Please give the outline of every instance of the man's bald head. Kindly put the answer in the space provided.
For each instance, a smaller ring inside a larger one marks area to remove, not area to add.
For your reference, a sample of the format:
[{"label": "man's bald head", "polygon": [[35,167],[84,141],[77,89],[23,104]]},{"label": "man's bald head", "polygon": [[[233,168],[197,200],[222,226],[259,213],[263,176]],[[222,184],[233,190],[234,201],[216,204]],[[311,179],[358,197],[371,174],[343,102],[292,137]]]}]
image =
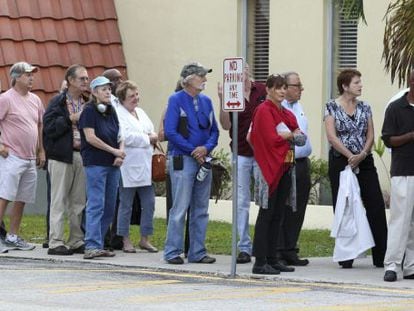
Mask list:
[{"label": "man's bald head", "polygon": [[103,72],[102,75],[103,76],[109,79],[112,83],[112,93],[115,94],[116,89],[118,85],[122,82],[123,78],[122,75],[118,69],[112,68],[113,69],[108,69]]}]

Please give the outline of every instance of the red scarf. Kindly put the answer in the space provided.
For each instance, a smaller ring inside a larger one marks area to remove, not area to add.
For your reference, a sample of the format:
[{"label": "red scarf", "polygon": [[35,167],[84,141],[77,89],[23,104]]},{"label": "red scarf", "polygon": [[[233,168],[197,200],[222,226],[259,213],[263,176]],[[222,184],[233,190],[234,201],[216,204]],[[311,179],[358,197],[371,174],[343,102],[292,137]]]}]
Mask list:
[{"label": "red scarf", "polygon": [[276,128],[279,123],[283,122],[292,132],[299,128],[294,114],[285,108],[276,106],[273,102],[268,99],[255,109],[252,123],[251,140],[254,150],[254,156],[259,166],[263,176],[269,187],[269,198],[276,189],[281,178],[285,172],[289,169],[289,165],[284,163],[285,158],[290,146],[289,142],[283,138],[277,133]]}]

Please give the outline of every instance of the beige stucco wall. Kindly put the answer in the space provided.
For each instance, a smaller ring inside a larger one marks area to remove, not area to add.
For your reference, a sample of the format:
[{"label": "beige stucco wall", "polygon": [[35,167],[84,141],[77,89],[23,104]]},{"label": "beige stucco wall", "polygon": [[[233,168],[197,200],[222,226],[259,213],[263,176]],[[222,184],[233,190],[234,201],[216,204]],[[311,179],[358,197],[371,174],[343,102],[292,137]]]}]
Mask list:
[{"label": "beige stucco wall", "polygon": [[[240,12],[242,0],[211,0],[207,1],[189,0],[177,0],[173,1],[161,0],[142,1],[134,0],[115,0],[129,77],[137,82],[140,87],[141,99],[140,105],[145,109],[157,127],[161,113],[174,87],[184,63],[195,60],[213,68],[213,73],[208,75],[209,83],[205,93],[213,99],[218,117],[219,105],[216,93],[216,84],[222,77],[222,62],[225,57],[241,55],[240,42]],[[327,97],[326,93],[327,67],[327,17],[326,4],[328,0],[292,0],[288,1],[270,0],[270,72],[276,73],[291,70],[299,71],[305,88],[301,101],[308,117],[314,156],[326,158],[327,149],[323,121],[323,110]],[[372,107],[376,134],[380,134],[385,102],[396,92],[397,87],[391,85],[389,75],[385,73],[381,60],[384,25],[383,17],[389,1],[385,0],[364,1],[368,26],[363,24],[359,25],[358,46],[358,66],[362,73],[364,86],[363,99],[368,100]],[[219,146],[228,151],[228,133],[221,131]],[[388,183],[381,162],[376,158],[383,185]],[[385,162],[389,164],[389,154],[385,154]]]},{"label": "beige stucco wall", "polygon": [[[129,78],[136,81],[140,87],[141,99],[140,105],[147,113],[153,121],[155,126],[158,127],[160,115],[166,104],[169,96],[174,89],[182,67],[187,62],[196,60],[213,69],[212,73],[208,75],[208,85],[205,94],[211,97],[216,107],[216,114],[218,120],[219,104],[217,94],[217,82],[222,79],[222,62],[225,57],[240,56],[238,50],[240,36],[238,26],[238,1],[228,0],[211,0],[207,1],[179,0],[172,1],[162,0],[141,1],[133,0],[116,0],[115,2],[127,65]],[[228,134],[223,131],[220,135],[220,145],[228,151]]]},{"label": "beige stucco wall", "polygon": [[279,73],[287,71],[296,71],[300,74],[302,83],[304,86],[301,102],[305,112],[309,120],[309,132],[313,148],[313,154],[318,158],[324,155],[324,149],[321,138],[325,135],[322,131],[323,126],[322,115],[322,109],[324,101],[325,62],[326,58],[324,45],[325,35],[325,20],[323,0],[313,0],[312,3],[301,0],[292,0],[288,1],[283,1],[283,5],[271,5],[270,12],[270,19],[271,23],[270,32],[271,43],[270,44],[270,73]]}]

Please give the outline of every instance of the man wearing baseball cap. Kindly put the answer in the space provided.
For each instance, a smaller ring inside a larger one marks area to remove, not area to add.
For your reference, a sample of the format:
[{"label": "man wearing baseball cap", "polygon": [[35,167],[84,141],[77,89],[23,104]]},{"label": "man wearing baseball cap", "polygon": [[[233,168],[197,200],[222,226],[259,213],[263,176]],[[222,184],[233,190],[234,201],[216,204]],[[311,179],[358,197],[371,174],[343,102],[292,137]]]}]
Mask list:
[{"label": "man wearing baseball cap", "polygon": [[37,176],[36,163],[41,168],[45,162],[45,155],[42,142],[42,122],[44,107],[39,97],[31,92],[34,79],[34,74],[39,69],[25,62],[18,62],[10,68],[11,88],[0,96],[0,130],[1,134],[0,147],[0,223],[2,220],[9,202],[14,201],[14,205],[10,215],[10,225],[9,232],[4,240],[0,240],[0,247],[11,249],[32,250],[35,246],[29,244],[18,236],[19,229],[25,204],[35,202]]},{"label": "man wearing baseball cap", "polygon": [[211,170],[206,170],[204,178],[195,178],[202,164],[206,162],[210,153],[217,145],[219,133],[212,104],[211,99],[200,93],[206,88],[206,74],[212,71],[197,63],[189,63],[182,68],[180,76],[180,82],[183,89],[170,96],[165,117],[165,134],[168,138],[169,144],[169,155],[168,168],[172,186],[172,196],[173,206],[170,210],[164,254],[164,258],[168,264],[184,264],[182,257],[184,240],[183,239],[184,221],[188,207],[190,211],[189,225],[190,241],[188,253],[188,262],[210,264],[215,262],[215,258],[208,256],[205,246],[205,238],[208,221],[208,209],[212,175]]}]

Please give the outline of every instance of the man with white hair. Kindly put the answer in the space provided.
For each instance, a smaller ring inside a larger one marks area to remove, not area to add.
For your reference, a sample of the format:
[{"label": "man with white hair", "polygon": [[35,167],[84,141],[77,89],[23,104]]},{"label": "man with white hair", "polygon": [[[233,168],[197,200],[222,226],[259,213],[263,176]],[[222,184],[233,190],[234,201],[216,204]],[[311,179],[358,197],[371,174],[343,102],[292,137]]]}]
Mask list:
[{"label": "man with white hair", "polygon": [[[181,83],[183,90],[177,92],[170,96],[165,117],[165,134],[168,138],[169,144],[169,157],[168,168],[172,186],[172,197],[173,203],[169,216],[164,254],[164,259],[170,264],[183,264],[182,254],[184,241],[183,234],[186,212],[190,209],[189,226],[190,243],[188,254],[188,262],[210,264],[215,262],[215,258],[208,256],[205,247],[205,238],[208,221],[208,209],[210,194],[212,174],[211,169],[203,169],[210,153],[217,145],[219,133],[214,115],[214,111],[211,99],[201,93],[205,88],[207,79],[206,74],[212,71],[197,63],[189,63],[182,68],[181,75]],[[201,168],[203,174],[198,174]]]},{"label": "man with white hair", "polygon": [[27,250],[32,250],[35,246],[29,244],[18,236],[21,221],[25,204],[35,202],[37,175],[36,164],[40,167],[44,167],[45,157],[42,141],[42,122],[44,107],[39,97],[31,92],[34,79],[34,74],[39,69],[25,62],[19,62],[11,66],[10,73],[12,87],[0,96],[0,130],[1,134],[0,149],[0,223],[3,219],[8,202],[15,201],[10,216],[10,228],[4,241],[0,241],[0,248]]}]

